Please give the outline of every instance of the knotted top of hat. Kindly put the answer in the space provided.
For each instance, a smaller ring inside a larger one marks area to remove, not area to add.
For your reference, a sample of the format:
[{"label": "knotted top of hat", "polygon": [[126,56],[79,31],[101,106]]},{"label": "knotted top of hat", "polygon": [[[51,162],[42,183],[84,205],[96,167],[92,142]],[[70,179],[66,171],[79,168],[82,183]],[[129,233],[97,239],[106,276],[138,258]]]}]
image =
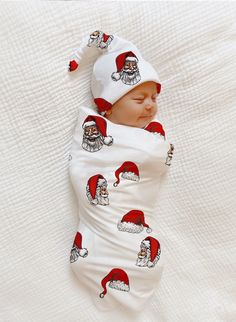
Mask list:
[{"label": "knotted top of hat", "polygon": [[136,46],[131,42],[114,35],[108,35],[101,31],[97,30],[83,38],[79,47],[71,56],[69,64],[69,71],[72,72],[79,68],[81,60],[85,57],[90,50],[96,50],[100,54],[94,63],[91,84],[91,88],[95,103],[100,114],[104,115],[106,111],[110,109],[115,102],[135,87],[147,81],[152,81],[156,83],[157,93],[159,94],[161,90],[161,85],[157,71],[144,59]]}]

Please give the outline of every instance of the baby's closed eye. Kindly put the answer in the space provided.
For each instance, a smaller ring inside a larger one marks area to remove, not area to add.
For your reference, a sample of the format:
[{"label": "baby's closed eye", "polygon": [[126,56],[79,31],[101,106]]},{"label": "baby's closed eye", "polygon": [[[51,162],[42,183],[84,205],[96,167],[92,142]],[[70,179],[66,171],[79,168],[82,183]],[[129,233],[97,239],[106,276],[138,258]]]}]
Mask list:
[{"label": "baby's closed eye", "polygon": [[[142,97],[135,97],[137,98],[133,98],[133,100],[140,104],[143,103],[144,99],[144,97],[140,98]],[[152,96],[152,101],[154,101],[155,102],[157,98],[157,95],[156,94]]]},{"label": "baby's closed eye", "polygon": [[133,100],[138,103],[140,104],[143,103],[144,98],[134,98]]}]

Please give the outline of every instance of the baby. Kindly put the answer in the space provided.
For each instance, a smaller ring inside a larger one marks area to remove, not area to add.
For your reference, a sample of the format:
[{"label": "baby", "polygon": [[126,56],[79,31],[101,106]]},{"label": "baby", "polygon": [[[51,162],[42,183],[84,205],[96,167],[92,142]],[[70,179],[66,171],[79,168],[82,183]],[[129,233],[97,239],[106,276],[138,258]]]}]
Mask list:
[{"label": "baby", "polygon": [[70,253],[71,267],[80,282],[89,293],[96,307],[102,310],[109,310],[121,307],[129,311],[140,311],[146,306],[160,279],[163,268],[160,235],[153,227],[154,220],[158,221],[157,198],[162,176],[170,166],[174,148],[168,141],[163,126],[157,118],[157,98],[161,90],[161,84],[157,73],[151,65],[145,61],[137,48],[132,43],[117,36],[105,34],[101,31],[95,31],[89,36],[84,37],[80,47],[73,55],[69,64],[70,73],[78,68],[82,59],[94,46],[101,54],[96,61],[93,68],[91,88],[96,107],[81,106],[73,137],[69,170],[72,183],[77,197],[80,220]]}]

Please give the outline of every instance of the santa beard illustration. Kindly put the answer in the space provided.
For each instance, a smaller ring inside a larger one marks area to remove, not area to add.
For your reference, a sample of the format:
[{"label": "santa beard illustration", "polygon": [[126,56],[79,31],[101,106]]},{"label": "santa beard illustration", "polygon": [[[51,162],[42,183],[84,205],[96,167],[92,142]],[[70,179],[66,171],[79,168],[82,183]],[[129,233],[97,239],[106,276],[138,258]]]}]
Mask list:
[{"label": "santa beard illustration", "polygon": [[86,189],[87,191],[87,196],[89,200],[92,205],[102,205],[104,206],[109,205],[109,200],[108,196],[109,194],[107,190],[107,184],[105,184],[101,186],[97,186],[96,193],[94,200],[91,195],[89,189],[89,187],[88,184]]},{"label": "santa beard illustration", "polygon": [[99,132],[98,134],[88,135],[84,134],[83,137],[83,141],[82,145],[83,149],[84,149],[89,152],[94,152],[99,151],[102,147],[104,143],[103,138],[100,134]]},{"label": "santa beard illustration", "polygon": [[138,69],[137,71],[123,70],[122,70],[121,74],[120,74],[122,82],[128,85],[132,85],[137,84],[140,80],[141,79]]}]

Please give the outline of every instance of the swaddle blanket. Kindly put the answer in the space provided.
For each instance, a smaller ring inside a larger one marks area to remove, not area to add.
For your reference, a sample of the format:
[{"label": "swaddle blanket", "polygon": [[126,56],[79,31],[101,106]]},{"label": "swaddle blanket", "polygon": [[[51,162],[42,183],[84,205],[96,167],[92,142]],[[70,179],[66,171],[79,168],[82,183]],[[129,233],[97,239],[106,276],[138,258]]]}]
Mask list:
[{"label": "swaddle blanket", "polygon": [[96,306],[104,311],[120,306],[133,310],[141,310],[152,294],[160,278],[163,268],[163,264],[161,252],[161,242],[157,230],[153,228],[154,217],[158,219],[158,214],[156,210],[158,193],[160,186],[162,174],[166,172],[169,167],[174,147],[168,142],[163,126],[157,118],[151,122],[144,128],[139,128],[115,124],[97,113],[92,108],[81,106],[79,112],[79,116],[74,132],[69,169],[72,183],[77,197],[80,222],[74,240],[70,255],[71,268],[81,282],[89,292]]}]

